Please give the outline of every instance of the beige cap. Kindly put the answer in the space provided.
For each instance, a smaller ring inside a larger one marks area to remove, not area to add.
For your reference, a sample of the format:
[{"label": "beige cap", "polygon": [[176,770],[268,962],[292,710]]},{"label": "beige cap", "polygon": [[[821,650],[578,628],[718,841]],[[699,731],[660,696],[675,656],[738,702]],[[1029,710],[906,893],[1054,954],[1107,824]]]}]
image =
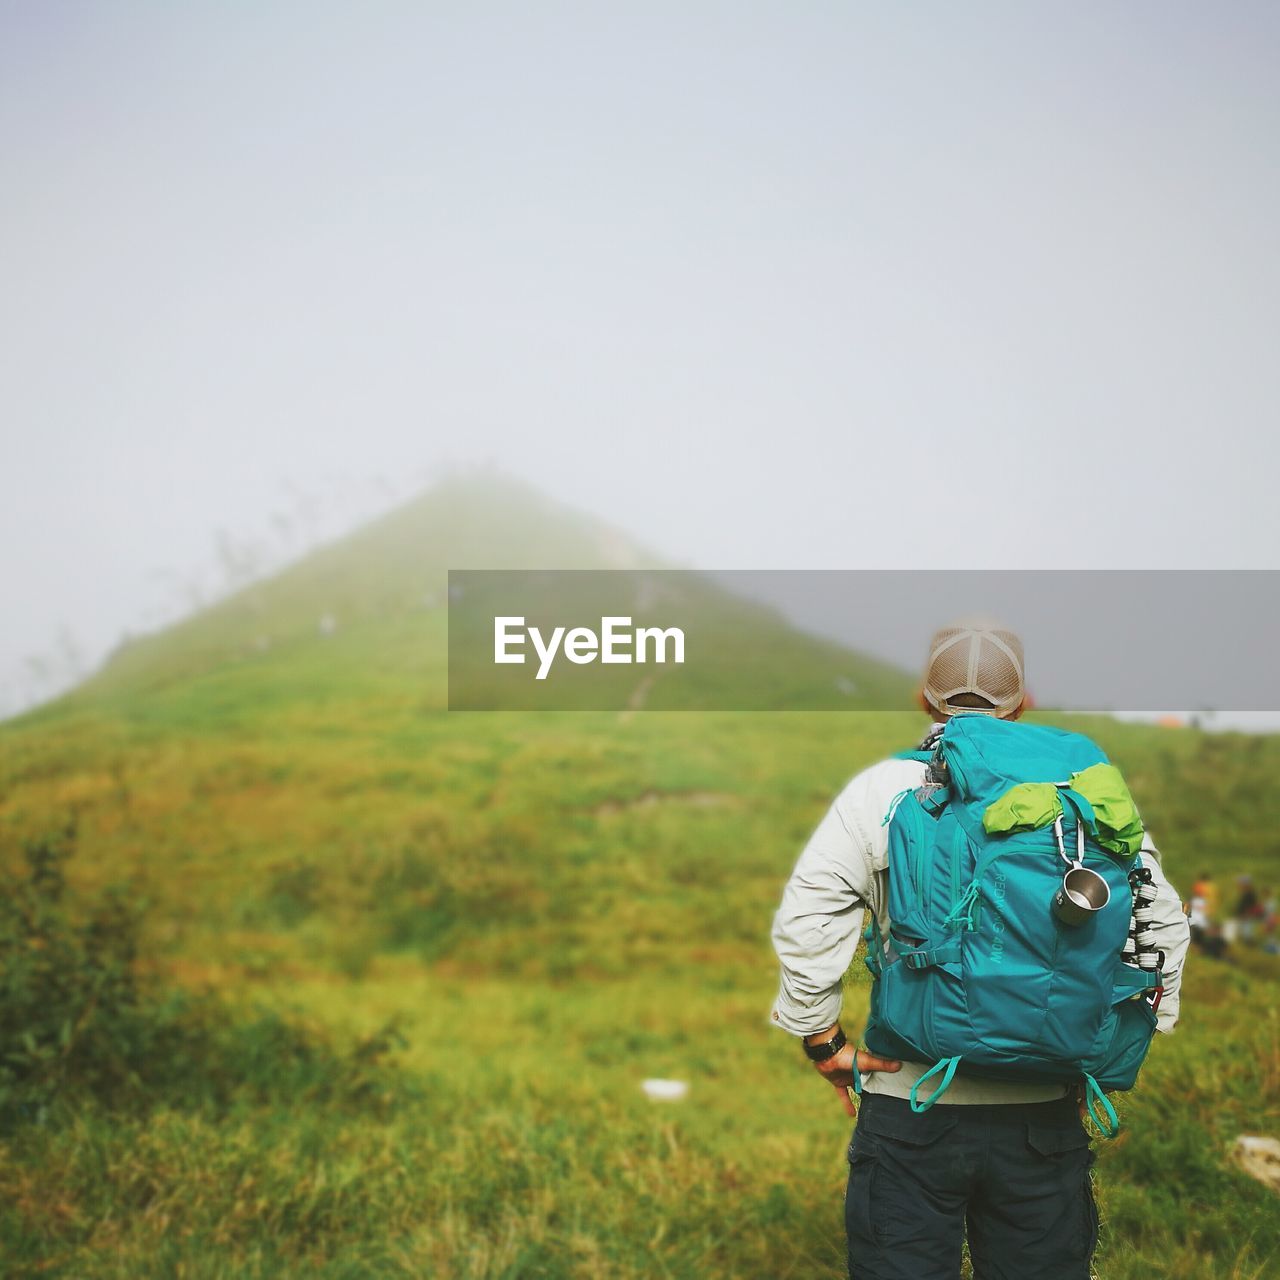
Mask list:
[{"label": "beige cap", "polygon": [[935,710],[949,714],[958,711],[980,711],[1003,717],[1011,715],[1022,706],[1025,695],[1025,673],[1023,647],[1020,638],[1001,623],[985,618],[969,618],[940,629],[931,640],[923,687],[924,696]]}]

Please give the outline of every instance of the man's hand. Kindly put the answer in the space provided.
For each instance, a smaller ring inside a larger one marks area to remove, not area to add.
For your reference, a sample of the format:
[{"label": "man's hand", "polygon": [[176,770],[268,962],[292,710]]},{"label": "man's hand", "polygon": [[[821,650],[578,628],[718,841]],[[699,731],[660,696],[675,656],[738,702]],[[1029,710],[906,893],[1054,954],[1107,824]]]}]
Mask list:
[{"label": "man's hand", "polygon": [[854,1084],[855,1055],[857,1070],[862,1073],[877,1071],[896,1072],[901,1068],[901,1062],[877,1057],[864,1050],[855,1050],[854,1044],[848,1043],[835,1056],[825,1061],[813,1064],[816,1070],[835,1088],[848,1115],[856,1116],[856,1109],[848,1091]]}]

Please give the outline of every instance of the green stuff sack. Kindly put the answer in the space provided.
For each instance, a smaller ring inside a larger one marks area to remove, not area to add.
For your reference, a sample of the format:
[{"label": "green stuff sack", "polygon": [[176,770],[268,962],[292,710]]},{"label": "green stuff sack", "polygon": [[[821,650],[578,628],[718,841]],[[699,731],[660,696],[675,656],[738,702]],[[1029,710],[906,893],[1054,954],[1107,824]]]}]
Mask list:
[{"label": "green stuff sack", "polygon": [[1110,763],[1098,763],[1071,776],[1072,789],[1082,795],[1090,804],[1097,829],[1096,838],[1102,847],[1129,860],[1137,856],[1141,848],[1144,836],[1143,824],[1128,787],[1118,769]]},{"label": "green stuff sack", "polygon": [[1048,826],[1062,816],[1063,810],[1057,786],[1047,783],[1022,783],[1011,788],[998,800],[987,806],[983,813],[983,828],[989,835],[1022,830],[1033,830]]}]

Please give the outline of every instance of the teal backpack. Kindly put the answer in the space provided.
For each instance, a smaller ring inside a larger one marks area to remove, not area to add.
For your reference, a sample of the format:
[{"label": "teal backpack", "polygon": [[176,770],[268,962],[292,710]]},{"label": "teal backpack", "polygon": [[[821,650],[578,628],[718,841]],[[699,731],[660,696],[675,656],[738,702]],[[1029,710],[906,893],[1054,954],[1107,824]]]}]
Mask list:
[{"label": "teal backpack", "polygon": [[[896,798],[889,812],[888,895],[890,938],[882,938],[873,912],[865,960],[874,978],[865,1045],[880,1057],[935,1063],[910,1092],[913,1111],[925,1111],[941,1097],[957,1072],[986,1079],[1085,1085],[1093,1117],[1110,1137],[1119,1125],[1103,1090],[1132,1088],[1155,1031],[1163,962],[1145,925],[1135,924],[1132,910],[1155,899],[1149,871],[1141,868],[1142,823],[1122,777],[1094,742],[1076,733],[964,713],[948,720],[934,750],[903,754],[929,763],[925,784]],[[1082,910],[1079,897],[1062,905],[1064,875],[1079,866],[1104,879],[1084,877],[1104,906]],[[931,1079],[936,1087],[923,1101],[917,1091]]]}]

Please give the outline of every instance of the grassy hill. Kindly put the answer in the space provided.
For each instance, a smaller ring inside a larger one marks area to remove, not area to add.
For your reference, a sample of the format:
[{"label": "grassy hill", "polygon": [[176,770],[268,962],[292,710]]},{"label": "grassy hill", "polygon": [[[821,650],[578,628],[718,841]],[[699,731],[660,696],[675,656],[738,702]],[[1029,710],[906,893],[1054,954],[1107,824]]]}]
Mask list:
[{"label": "grassy hill", "polygon": [[[446,567],[644,567],[655,563],[616,533],[507,484],[454,483],[177,627],[129,646],[79,691],[0,730],[0,863],[20,871],[23,849],[74,821],[65,866],[67,897],[36,930],[10,921],[11,973],[46,975],[53,952],[84,984],[48,988],[79,1014],[28,1047],[11,1016],[4,1042],[63,1085],[45,1102],[11,1110],[0,1144],[0,1249],[8,1275],[122,1276],[839,1276],[846,1120],[788,1039],[766,1025],[775,979],[768,922],[799,845],[850,773],[918,736],[923,718],[911,713],[448,713],[443,711]],[[1157,1046],[1139,1089],[1124,1101],[1128,1132],[1100,1153],[1104,1278],[1280,1275],[1280,1219],[1275,1198],[1229,1166],[1226,1147],[1238,1132],[1280,1134],[1280,985],[1259,956],[1246,967],[1198,961],[1189,974],[1184,1029]],[[1183,891],[1203,864],[1274,878],[1280,742],[1097,722],[1089,726],[1125,770]],[[889,678],[855,656],[791,632],[770,612],[717,597],[715,608],[741,609],[821,685],[836,671]],[[652,1075],[689,1080],[689,1100],[668,1108],[646,1101],[638,1084]],[[8,977],[9,1005],[38,1023],[34,981]],[[13,891],[30,918],[49,895],[49,874]],[[106,911],[101,894],[122,882],[128,910]],[[856,973],[848,994],[852,1023],[867,994]]]}]

